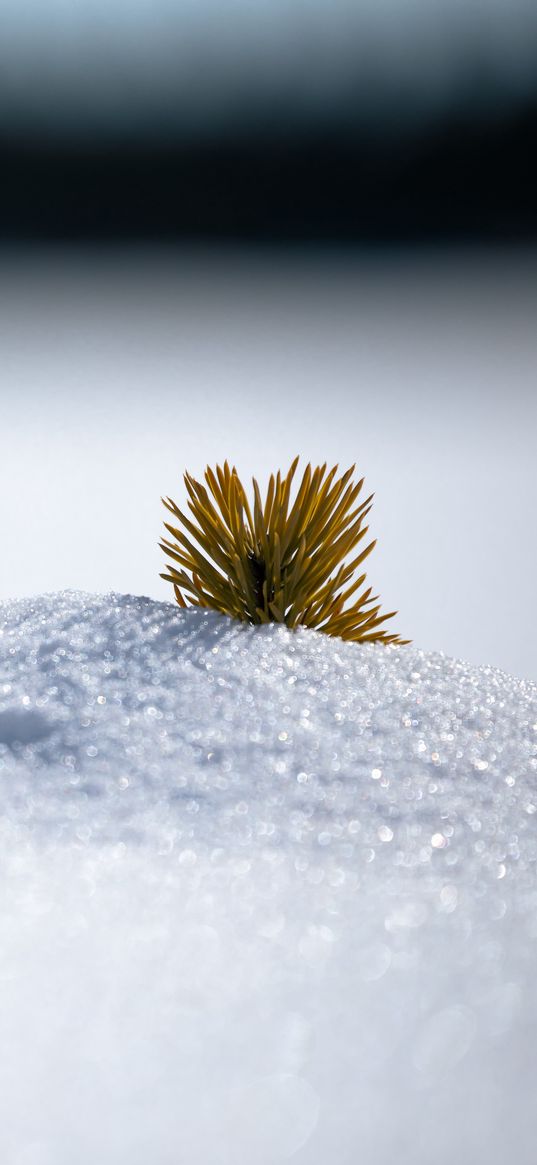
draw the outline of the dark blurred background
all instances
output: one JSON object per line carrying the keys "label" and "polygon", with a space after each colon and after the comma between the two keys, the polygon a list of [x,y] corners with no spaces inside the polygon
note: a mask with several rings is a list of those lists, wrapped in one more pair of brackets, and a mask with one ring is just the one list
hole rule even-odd
{"label": "dark blurred background", "polygon": [[0,22],[0,230],[4,239],[197,239],[391,242],[467,239],[511,242],[536,236],[537,212],[533,174],[537,131],[537,5],[529,0],[331,0],[258,0],[218,3],[214,0],[107,2],[4,0]]}

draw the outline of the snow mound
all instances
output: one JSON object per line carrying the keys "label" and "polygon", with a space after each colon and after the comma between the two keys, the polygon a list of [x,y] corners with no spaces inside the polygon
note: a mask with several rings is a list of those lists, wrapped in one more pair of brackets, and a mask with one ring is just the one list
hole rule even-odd
{"label": "snow mound", "polygon": [[411,649],[349,644],[313,632],[240,625],[223,617],[129,596],[66,593],[0,605],[0,1038],[0,1150],[5,1165],[271,1165],[291,1159],[299,1165],[443,1165],[447,1162],[534,1165],[537,997],[537,688],[498,671]]}

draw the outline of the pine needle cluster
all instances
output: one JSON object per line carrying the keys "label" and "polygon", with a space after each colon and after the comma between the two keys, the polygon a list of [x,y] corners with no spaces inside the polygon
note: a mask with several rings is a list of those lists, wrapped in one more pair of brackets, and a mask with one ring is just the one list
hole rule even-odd
{"label": "pine needle cluster", "polygon": [[205,470],[205,486],[186,473],[184,477],[191,517],[182,512],[171,498],[162,499],[177,524],[164,523],[170,537],[159,544],[172,563],[161,577],[172,583],[178,605],[209,608],[251,624],[278,622],[290,627],[305,626],[348,640],[365,642],[408,643],[380,627],[397,612],[382,615],[370,587],[357,594],[367,578],[365,572],[354,577],[376,544],[373,540],[356,554],[368,531],[365,520],[371,508],[373,494],[357,505],[364,479],[352,484],[353,466],[337,478],[337,465],[327,472],[326,464],[312,470],[308,463],[293,501],[290,493],[298,463],[297,456],[286,475],[271,475],[264,501],[255,478],[251,505],[235,468],[226,464]]}

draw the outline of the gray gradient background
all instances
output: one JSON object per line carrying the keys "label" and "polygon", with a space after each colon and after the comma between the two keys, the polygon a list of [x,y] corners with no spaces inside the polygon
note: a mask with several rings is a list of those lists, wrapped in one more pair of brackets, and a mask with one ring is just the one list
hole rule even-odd
{"label": "gray gradient background", "polygon": [[537,254],[533,251],[339,253],[131,248],[127,251],[62,249],[4,252],[0,266],[2,568],[0,597],[9,598],[69,587],[100,591],[113,589],[170,599],[170,588],[157,577],[163,560],[157,544],[164,514],[159,499],[164,492],[183,500],[182,470],[201,474],[206,463],[230,458],[245,478],[255,472],[264,482],[272,468],[286,467],[292,457],[357,465],[375,499],[370,531],[380,541],[369,561],[369,577],[387,609],[398,608],[397,628],[422,647],[501,667],[520,676],[537,679],[537,640],[534,614],[536,477]]}

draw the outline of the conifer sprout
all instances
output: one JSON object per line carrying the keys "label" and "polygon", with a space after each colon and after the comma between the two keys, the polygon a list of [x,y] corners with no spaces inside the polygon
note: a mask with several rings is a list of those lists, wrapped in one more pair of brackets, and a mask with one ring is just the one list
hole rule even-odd
{"label": "conifer sprout", "polygon": [[397,612],[382,615],[369,586],[356,596],[366,579],[365,572],[355,576],[374,547],[374,540],[354,554],[369,532],[365,520],[371,508],[373,494],[357,505],[364,478],[353,484],[354,465],[337,478],[338,465],[327,471],[325,464],[312,470],[308,463],[293,501],[290,492],[299,460],[297,456],[286,475],[271,475],[264,502],[254,477],[252,505],[235,468],[225,464],[205,471],[206,487],[186,472],[184,476],[192,518],[183,513],[170,498],[161,499],[179,524],[164,523],[170,537],[159,544],[173,564],[160,576],[173,584],[177,604],[209,608],[251,624],[282,623],[291,628],[306,626],[346,640],[398,644],[410,642],[379,628]]}

